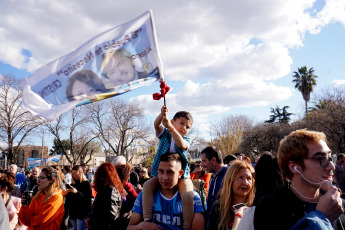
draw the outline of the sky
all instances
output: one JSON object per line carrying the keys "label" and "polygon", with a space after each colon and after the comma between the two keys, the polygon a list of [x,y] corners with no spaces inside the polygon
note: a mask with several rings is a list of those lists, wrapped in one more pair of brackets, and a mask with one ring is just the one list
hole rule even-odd
{"label": "sky", "polygon": [[[94,36],[106,30],[135,18],[149,9],[153,10],[154,19],[165,80],[171,89],[166,98],[168,108],[171,115],[180,110],[186,110],[192,113],[194,120],[193,127],[203,136],[208,136],[211,122],[216,122],[226,116],[243,114],[251,117],[259,122],[269,119],[271,106],[290,106],[289,112],[294,113],[293,120],[303,116],[304,102],[300,92],[294,88],[292,74],[301,66],[313,67],[317,76],[317,84],[310,100],[327,88],[345,86],[344,66],[345,58],[345,2],[337,0],[240,0],[197,0],[183,1],[135,0],[129,1],[93,0],[0,0],[0,74],[12,73],[19,79],[30,76],[34,71],[43,65],[74,50]],[[142,104],[149,119],[153,119],[159,112],[163,102],[152,100],[152,94],[159,91],[159,83],[155,82],[149,87],[144,87],[119,96],[122,99]]]}

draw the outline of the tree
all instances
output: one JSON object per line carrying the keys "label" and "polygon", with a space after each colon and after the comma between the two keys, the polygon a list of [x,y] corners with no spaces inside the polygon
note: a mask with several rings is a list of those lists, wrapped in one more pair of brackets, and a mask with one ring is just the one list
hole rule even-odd
{"label": "tree", "polygon": [[295,83],[295,88],[297,88],[301,93],[305,102],[305,110],[307,116],[308,114],[308,109],[307,104],[310,99],[310,95],[316,85],[316,80],[317,76],[315,75],[314,74],[314,69],[312,68],[309,69],[305,66],[298,68],[298,71],[295,71],[293,76],[294,80],[291,82]]}
{"label": "tree", "polygon": [[212,144],[216,145],[221,151],[224,156],[233,153],[237,152],[240,144],[242,140],[242,136],[245,131],[252,126],[253,122],[250,118],[244,115],[237,115],[235,116],[229,115],[216,122],[211,124],[211,128],[210,129],[212,137],[216,137],[212,140]]}
{"label": "tree", "polygon": [[69,140],[60,140],[56,138],[54,138],[52,149],[50,150],[50,154],[53,155],[60,154],[64,152],[65,150],[69,150],[70,146],[71,145]]}
{"label": "tree", "polygon": [[133,151],[138,147],[138,141],[146,141],[153,134],[144,117],[143,110],[140,105],[133,103],[128,103],[117,98],[113,98],[106,101],[101,101],[87,105],[91,119],[95,127],[95,131],[99,134],[100,138],[103,143],[103,146],[108,146],[109,150],[108,152],[118,156],[120,155],[125,156],[128,161],[130,161],[130,155],[133,155]]}
{"label": "tree", "polygon": [[329,103],[333,102],[332,101],[324,99],[319,99],[315,101],[314,100],[313,105],[315,106],[311,107],[308,108],[310,114],[311,111],[312,112],[326,108],[326,104]]}
{"label": "tree", "polygon": [[293,131],[300,128],[304,128],[302,124],[295,122],[293,124],[274,122],[276,123],[261,123],[254,126],[244,132],[243,135],[242,141],[240,145],[240,151],[248,155],[253,154],[257,154],[261,153],[265,151],[276,152],[278,151],[280,141],[287,135]]}
{"label": "tree", "polygon": [[[93,132],[88,112],[85,106],[79,106],[66,113],[63,114],[58,117],[55,122],[45,122],[47,129],[54,135],[56,142],[56,147],[63,153],[70,164],[74,165],[78,163],[82,164],[85,160],[86,156],[94,152],[89,150],[91,144],[97,137],[98,139],[98,134]],[[68,136],[67,141],[63,135],[67,132]],[[70,154],[66,155],[66,150],[70,150]],[[70,146],[66,146],[67,143]],[[88,158],[91,159],[91,156]]]}
{"label": "tree", "polygon": [[318,106],[319,108],[309,113],[308,117],[303,120],[304,126],[310,129],[322,132],[326,134],[329,146],[334,152],[345,152],[345,119],[344,121],[345,113],[345,89],[338,88],[326,91],[313,103],[317,105],[321,101],[323,106]]}
{"label": "tree", "polygon": [[144,152],[139,154],[140,155],[138,156],[143,158],[143,161],[141,162],[143,166],[148,168],[148,167],[152,165],[154,160],[157,149],[159,143],[157,138],[155,138],[153,139],[148,141],[146,147],[147,151]]}
{"label": "tree", "polygon": [[290,119],[291,120],[290,116],[294,114],[292,113],[290,113],[286,110],[289,109],[289,106],[284,106],[281,110],[277,104],[275,109],[271,107],[271,111],[272,115],[270,115],[270,119],[265,121],[265,123],[272,123],[276,122],[283,123],[289,123]]}
{"label": "tree", "polygon": [[92,156],[96,153],[98,153],[102,152],[101,144],[97,141],[93,140],[89,141],[89,139],[83,138],[79,138],[79,142],[74,144],[74,151],[80,153],[80,163],[86,163],[86,164],[92,160]]}
{"label": "tree", "polygon": [[18,82],[13,75],[8,74],[6,75],[0,76],[0,141],[7,143],[7,150],[3,149],[2,151],[6,150],[5,153],[8,157],[10,163],[15,163],[19,148],[24,141],[31,134],[33,130],[42,124],[40,118],[34,115],[25,108],[22,102],[22,93]]}

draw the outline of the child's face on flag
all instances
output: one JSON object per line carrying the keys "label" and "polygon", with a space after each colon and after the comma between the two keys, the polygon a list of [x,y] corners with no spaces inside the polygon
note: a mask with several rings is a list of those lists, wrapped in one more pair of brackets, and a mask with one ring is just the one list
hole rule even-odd
{"label": "child's face on flag", "polygon": [[176,120],[172,119],[171,122],[175,129],[179,132],[182,137],[186,136],[190,130],[192,126],[192,122],[183,117],[179,117],[181,118],[177,118]]}
{"label": "child's face on flag", "polygon": [[105,67],[104,70],[105,75],[117,86],[119,86],[127,83],[134,80],[136,75],[136,71],[135,70],[132,62],[131,59],[121,54],[116,54],[118,55],[113,56]]}

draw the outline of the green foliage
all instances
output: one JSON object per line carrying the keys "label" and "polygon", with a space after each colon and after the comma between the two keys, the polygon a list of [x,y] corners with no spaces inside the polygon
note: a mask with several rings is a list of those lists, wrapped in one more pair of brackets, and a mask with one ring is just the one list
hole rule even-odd
{"label": "green foliage", "polygon": [[148,152],[144,153],[142,153],[143,158],[144,160],[142,161],[142,165],[147,168],[152,165],[155,157],[156,150],[155,146],[152,145],[148,147]]}
{"label": "green foliage", "polygon": [[54,155],[62,153],[66,150],[70,150],[71,148],[70,140],[61,140],[61,142],[56,138],[54,138],[52,149],[50,151],[49,155]]}
{"label": "green foliage", "polygon": [[301,93],[305,102],[305,106],[306,116],[308,113],[307,103],[310,99],[310,95],[316,85],[316,78],[319,76],[314,75],[314,69],[312,68],[309,69],[305,66],[298,68],[298,71],[295,71],[293,76],[294,80],[291,82],[295,83],[295,88],[297,88]]}
{"label": "green foliage", "polygon": [[289,109],[289,106],[284,106],[281,110],[277,104],[276,107],[276,108],[271,107],[271,111],[272,115],[270,115],[270,119],[265,121],[265,123],[272,123],[276,122],[288,124],[291,119],[290,116],[294,114],[292,113],[290,113],[286,110]]}

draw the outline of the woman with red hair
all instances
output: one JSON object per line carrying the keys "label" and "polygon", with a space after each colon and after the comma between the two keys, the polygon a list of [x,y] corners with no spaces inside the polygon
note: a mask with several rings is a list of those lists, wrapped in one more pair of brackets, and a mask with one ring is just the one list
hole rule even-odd
{"label": "woman with red hair", "polygon": [[11,230],[15,229],[17,224],[18,224],[18,214],[21,207],[21,199],[16,197],[13,197],[11,194],[13,190],[15,182],[15,175],[10,171],[5,171],[5,173],[2,173],[0,179],[0,194],[4,200],[5,206],[8,212],[10,227]]}
{"label": "woman with red hair", "polygon": [[126,195],[122,185],[122,183],[118,176],[117,172],[114,166],[110,163],[104,163],[99,166],[96,172],[94,179],[94,184],[97,194],[93,203],[92,209],[90,213],[86,222],[88,229],[103,229],[101,230],[119,229],[120,219],[120,212],[122,204],[123,199],[122,197]]}

